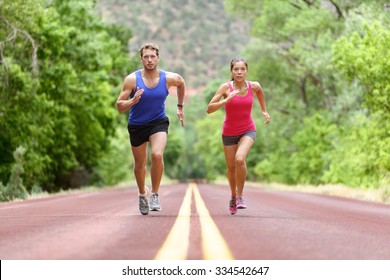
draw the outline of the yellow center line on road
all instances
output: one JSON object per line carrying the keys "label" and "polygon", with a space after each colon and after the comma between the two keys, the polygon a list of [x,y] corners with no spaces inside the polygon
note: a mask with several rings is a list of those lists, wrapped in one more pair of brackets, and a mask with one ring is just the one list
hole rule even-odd
{"label": "yellow center line on road", "polygon": [[155,260],[185,260],[187,257],[189,245],[190,227],[191,204],[192,198],[192,189],[187,187],[187,190],[175,222],[166,239],[162,246],[155,257]]}
{"label": "yellow center line on road", "polygon": [[210,215],[206,206],[195,183],[190,183],[188,187],[176,220],[165,241],[155,257],[155,260],[183,260],[187,259],[189,246],[190,228],[191,205],[192,199],[192,193],[194,193],[196,208],[199,216],[201,227],[202,242],[203,258],[206,260],[230,260],[234,259],[232,254],[227,244]]}
{"label": "yellow center line on road", "polygon": [[201,227],[203,256],[205,260],[234,260],[233,256],[227,244],[215,223],[210,215],[208,210],[195,183],[191,184],[194,193],[196,206],[200,219]]}

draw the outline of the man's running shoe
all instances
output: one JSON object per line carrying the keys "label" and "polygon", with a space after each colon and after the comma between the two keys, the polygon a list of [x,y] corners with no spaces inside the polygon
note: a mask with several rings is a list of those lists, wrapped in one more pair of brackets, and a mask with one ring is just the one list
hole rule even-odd
{"label": "man's running shoe", "polygon": [[145,186],[145,193],[143,194],[139,194],[139,209],[142,215],[147,215],[149,212],[149,203],[148,201],[149,191],[148,187]]}
{"label": "man's running shoe", "polygon": [[240,196],[238,196],[236,201],[237,209],[246,209],[247,207],[245,200]]}
{"label": "man's running shoe", "polygon": [[237,208],[236,199],[235,197],[232,197],[229,202],[229,210],[232,215],[233,215],[237,212]]}
{"label": "man's running shoe", "polygon": [[160,211],[161,209],[160,200],[159,202],[159,197],[158,193],[152,193],[150,197],[150,210],[153,211]]}

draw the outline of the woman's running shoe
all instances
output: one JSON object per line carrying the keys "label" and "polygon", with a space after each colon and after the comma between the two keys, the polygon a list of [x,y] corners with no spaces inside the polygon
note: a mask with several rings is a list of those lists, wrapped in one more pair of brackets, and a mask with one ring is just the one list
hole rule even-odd
{"label": "woman's running shoe", "polygon": [[237,208],[236,199],[235,197],[231,197],[230,201],[229,202],[229,210],[232,215],[233,215],[237,212]]}
{"label": "woman's running shoe", "polygon": [[245,200],[240,196],[238,196],[236,201],[237,209],[246,209],[247,207]]}

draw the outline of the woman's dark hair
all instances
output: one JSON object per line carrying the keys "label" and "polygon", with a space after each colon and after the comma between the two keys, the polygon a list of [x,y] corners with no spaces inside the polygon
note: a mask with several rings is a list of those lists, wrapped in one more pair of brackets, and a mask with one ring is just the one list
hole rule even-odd
{"label": "woman's dark hair", "polygon": [[248,71],[248,64],[246,60],[247,59],[241,58],[234,58],[231,60],[230,67],[231,72],[233,68],[235,63],[240,62],[241,62],[241,61],[245,63],[247,69]]}

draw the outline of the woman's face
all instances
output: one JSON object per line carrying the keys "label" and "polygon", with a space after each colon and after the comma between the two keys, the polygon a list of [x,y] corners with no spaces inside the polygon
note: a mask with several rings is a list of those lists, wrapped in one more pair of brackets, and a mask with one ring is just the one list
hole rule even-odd
{"label": "woman's face", "polygon": [[247,68],[245,62],[241,61],[237,61],[233,66],[231,72],[232,77],[234,80],[235,81],[245,81],[245,80],[247,73]]}

